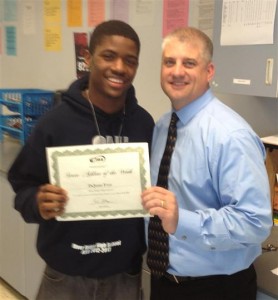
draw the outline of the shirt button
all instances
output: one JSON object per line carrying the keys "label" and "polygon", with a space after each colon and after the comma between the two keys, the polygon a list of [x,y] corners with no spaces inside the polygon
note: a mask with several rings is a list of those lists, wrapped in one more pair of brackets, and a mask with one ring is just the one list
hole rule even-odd
{"label": "shirt button", "polygon": [[186,234],[185,236],[184,234],[181,238],[182,240],[186,240],[187,238]]}

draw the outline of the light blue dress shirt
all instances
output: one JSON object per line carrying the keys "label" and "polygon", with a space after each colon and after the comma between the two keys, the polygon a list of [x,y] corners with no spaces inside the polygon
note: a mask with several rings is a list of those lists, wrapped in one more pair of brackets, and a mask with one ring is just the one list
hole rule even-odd
{"label": "light blue dress shirt", "polygon": [[[268,177],[264,163],[265,151],[263,144],[248,124],[235,112],[218,100],[209,89],[206,93],[195,101],[176,112],[179,118],[176,145],[172,158],[168,184],[169,188],[176,196],[179,208],[179,217],[177,231],[169,237],[170,251],[169,257],[170,261],[169,273],[181,276],[203,276],[217,274],[232,274],[248,267],[261,252],[261,244],[269,235],[272,224],[272,218]],[[151,161],[151,173],[152,185],[156,185],[158,172],[161,159],[164,150],[171,113],[170,111],[157,122],[154,133]]]}

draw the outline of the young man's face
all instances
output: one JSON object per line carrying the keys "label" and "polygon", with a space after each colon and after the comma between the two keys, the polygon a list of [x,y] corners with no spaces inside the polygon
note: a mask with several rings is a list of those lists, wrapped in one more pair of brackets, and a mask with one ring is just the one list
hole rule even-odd
{"label": "young man's face", "polygon": [[131,85],[136,73],[138,66],[138,50],[135,42],[130,39],[120,36],[115,35],[113,36],[107,36],[103,38],[101,43],[96,48],[90,59],[90,88],[93,95],[101,101],[102,98],[109,99],[120,99],[124,101],[127,90]]}
{"label": "young man's face", "polygon": [[161,77],[161,85],[164,92],[170,99],[174,108],[178,110],[189,103],[195,100],[203,94],[205,93],[209,86],[209,82],[214,74],[214,68],[212,63],[207,63],[202,56],[203,45],[197,41],[195,43],[191,42],[180,42],[178,39],[174,39],[166,45],[162,54]]}

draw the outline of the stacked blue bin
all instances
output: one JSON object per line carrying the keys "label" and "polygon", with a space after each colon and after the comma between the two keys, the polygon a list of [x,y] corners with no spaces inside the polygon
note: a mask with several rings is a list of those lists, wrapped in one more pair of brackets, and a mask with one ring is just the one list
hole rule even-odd
{"label": "stacked blue bin", "polygon": [[54,93],[53,91],[38,89],[0,89],[0,142],[3,141],[3,137],[4,133],[14,138],[19,140],[21,144],[24,144],[40,116],[42,115],[53,107],[53,101]]}

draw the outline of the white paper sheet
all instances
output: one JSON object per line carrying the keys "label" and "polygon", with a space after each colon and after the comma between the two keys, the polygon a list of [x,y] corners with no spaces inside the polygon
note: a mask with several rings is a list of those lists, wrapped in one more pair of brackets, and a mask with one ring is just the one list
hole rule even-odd
{"label": "white paper sheet", "polygon": [[266,44],[273,44],[274,25],[277,0],[254,0],[250,1],[234,0],[223,0],[222,15],[221,38],[220,44],[223,46],[228,45],[243,45]]}

